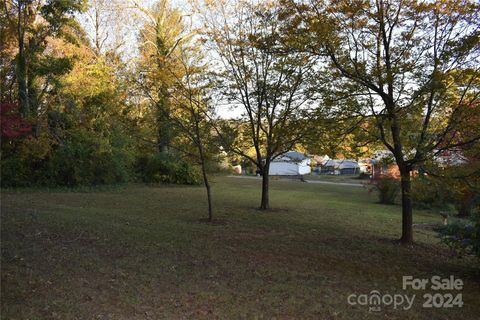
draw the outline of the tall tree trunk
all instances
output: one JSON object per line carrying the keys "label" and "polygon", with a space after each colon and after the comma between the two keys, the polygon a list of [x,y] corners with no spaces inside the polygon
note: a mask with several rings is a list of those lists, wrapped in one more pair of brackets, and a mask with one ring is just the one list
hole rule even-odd
{"label": "tall tree trunk", "polygon": [[33,126],[32,131],[35,137],[38,137],[40,134],[40,128],[41,130],[39,115],[39,107],[38,92],[36,86],[36,81],[35,76],[30,73],[32,72],[27,72],[27,90],[28,110],[30,116],[33,121]]}
{"label": "tall tree trunk", "polygon": [[23,116],[28,116],[30,109],[28,101],[27,85],[26,76],[26,64],[24,54],[24,52],[19,52],[18,56],[17,71],[17,77],[19,94],[19,98],[20,110]]}
{"label": "tall tree trunk", "polygon": [[157,133],[158,137],[157,138],[158,148],[160,153],[168,153],[168,148],[170,144],[171,134],[170,111],[168,99],[168,90],[165,85],[162,85],[160,91],[160,100],[157,104]]}
{"label": "tall tree trunk", "polygon": [[25,42],[25,35],[24,26],[22,26],[22,11],[25,10],[25,5],[19,2],[18,7],[18,22],[17,26],[18,38],[18,48],[19,50],[17,58],[17,70],[16,70],[18,86],[20,110],[23,116],[28,116],[30,110],[28,98],[27,83],[27,68],[26,63]]}
{"label": "tall tree trunk", "polygon": [[262,195],[260,209],[263,210],[267,210],[270,208],[269,205],[269,166],[270,164],[268,160],[263,167],[262,170]]}
{"label": "tall tree trunk", "polygon": [[401,185],[402,207],[402,236],[400,240],[401,244],[409,244],[413,243],[413,216],[412,211],[411,188],[411,182],[410,171],[404,168],[401,168]]}

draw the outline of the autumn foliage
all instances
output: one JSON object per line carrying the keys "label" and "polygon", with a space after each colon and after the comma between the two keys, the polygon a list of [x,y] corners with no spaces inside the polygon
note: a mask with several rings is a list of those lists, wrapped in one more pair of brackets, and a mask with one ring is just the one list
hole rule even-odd
{"label": "autumn foliage", "polygon": [[27,135],[32,131],[32,126],[30,122],[25,119],[20,115],[18,105],[10,102],[0,102],[0,113],[1,117],[0,120],[1,134],[2,138],[6,138],[13,139],[23,136]]}

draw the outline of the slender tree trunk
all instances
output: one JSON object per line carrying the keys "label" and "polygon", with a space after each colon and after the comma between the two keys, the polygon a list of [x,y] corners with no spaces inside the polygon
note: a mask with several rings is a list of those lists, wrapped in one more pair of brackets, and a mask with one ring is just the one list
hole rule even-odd
{"label": "slender tree trunk", "polygon": [[208,221],[212,222],[211,221],[213,220],[213,209],[211,192],[211,188],[209,183],[207,179],[204,180],[207,192],[208,210]]}
{"label": "slender tree trunk", "polygon": [[402,207],[402,236],[400,240],[401,244],[409,244],[413,243],[413,216],[412,211],[411,188],[411,184],[410,171],[403,168],[399,171],[401,171],[401,185]]}
{"label": "slender tree trunk", "polygon": [[203,179],[207,194],[208,208],[208,221],[212,222],[213,218],[213,210],[212,203],[211,188],[206,171],[205,165],[205,161],[202,156],[201,163]]}
{"label": "slender tree trunk", "polygon": [[97,50],[97,53],[100,54],[101,52],[100,30],[100,15],[98,5],[99,5],[96,1],[94,5],[95,15],[95,23],[94,28],[95,26],[95,46]]}
{"label": "slender tree trunk", "polygon": [[199,153],[202,173],[205,189],[206,187],[208,206],[208,221],[212,222],[213,218],[213,207],[212,202],[211,187],[208,178],[206,167],[206,160],[205,151],[203,145],[203,140],[202,142],[199,126],[197,118],[196,120],[195,131],[197,139],[196,140],[196,145]]}
{"label": "slender tree trunk", "polygon": [[269,166],[270,164],[268,160],[263,167],[262,174],[262,195],[260,209],[263,210],[267,210],[270,208],[269,205]]}

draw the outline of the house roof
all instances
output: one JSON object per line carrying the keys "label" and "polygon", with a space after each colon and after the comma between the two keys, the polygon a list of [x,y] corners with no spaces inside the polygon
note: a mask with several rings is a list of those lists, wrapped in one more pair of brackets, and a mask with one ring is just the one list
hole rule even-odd
{"label": "house roof", "polygon": [[307,157],[302,153],[294,151],[290,151],[285,153],[280,157],[287,157],[295,161],[301,161],[307,159]]}
{"label": "house roof", "polygon": [[337,169],[355,168],[359,168],[359,166],[357,162],[352,160],[331,160],[333,159],[329,160],[323,165],[326,167],[333,167]]}
{"label": "house roof", "polygon": [[303,161],[309,159],[306,155],[300,152],[293,151],[289,151],[277,156],[273,161],[274,162],[291,162],[298,163]]}

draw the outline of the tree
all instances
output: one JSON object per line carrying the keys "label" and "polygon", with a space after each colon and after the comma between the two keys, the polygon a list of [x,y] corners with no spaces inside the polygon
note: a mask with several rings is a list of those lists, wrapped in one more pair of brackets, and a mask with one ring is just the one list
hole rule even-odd
{"label": "tree", "polygon": [[69,68],[68,61],[44,54],[48,43],[48,38],[65,36],[64,27],[74,23],[72,14],[83,9],[83,0],[72,0],[58,1],[50,0],[45,2],[32,0],[4,0],[3,9],[9,24],[15,26],[17,42],[16,70],[15,74],[18,86],[18,98],[21,112],[25,116],[36,116],[40,98],[49,86],[50,76],[58,75],[67,72]]}
{"label": "tree", "polygon": [[[140,42],[140,60],[138,64],[139,75],[135,81],[150,108],[153,113],[157,148],[160,153],[173,155],[183,158],[200,166],[203,183],[206,189],[208,208],[208,221],[213,221],[213,208],[211,190],[211,186],[208,175],[208,164],[218,150],[213,142],[212,135],[213,131],[212,127],[213,111],[208,98],[210,83],[206,77],[207,73],[207,67],[194,39],[194,33],[187,25],[184,17],[177,9],[170,7],[169,2],[161,0],[150,9],[138,7],[144,14],[147,20],[141,31]],[[150,119],[151,114],[145,116]]]}
{"label": "tree", "polygon": [[[435,159],[422,164],[421,168],[436,185],[445,193],[448,200],[454,203],[458,211],[458,216],[464,218],[470,216],[476,207],[480,206],[480,142],[460,146],[453,151],[448,149],[437,155]],[[456,141],[468,140],[474,138],[478,133],[478,129],[480,126],[480,100],[473,104],[460,106],[463,110],[457,115],[464,117],[463,125],[451,133],[452,137]],[[480,78],[479,76],[476,86],[480,89]]]}
{"label": "tree", "polygon": [[16,101],[18,96],[17,93],[15,71],[15,58],[17,45],[16,36],[16,26],[8,20],[9,15],[13,14],[12,8],[5,2],[1,3],[0,16],[0,101]]}
{"label": "tree", "polygon": [[[262,195],[260,209],[269,209],[269,171],[271,161],[292,148],[299,142],[305,133],[303,119],[307,112],[308,93],[305,85],[310,79],[315,60],[303,53],[288,53],[283,43],[281,28],[284,23],[277,18],[281,7],[278,1],[259,3],[255,1],[239,1],[230,5],[221,2],[207,3],[200,10],[204,25],[206,46],[214,50],[219,63],[216,67],[220,71],[216,73],[218,80],[217,88],[223,100],[232,107],[240,107],[244,110],[241,120],[237,121],[243,129],[240,135],[237,128],[228,128],[229,132],[236,131],[233,139],[226,139],[226,135],[222,133],[224,147],[247,158],[257,166],[262,176]],[[255,157],[250,156],[247,152],[251,148],[255,149]]]}
{"label": "tree", "polygon": [[150,9],[143,8],[138,5],[137,6],[145,15],[147,20],[140,33],[140,50],[141,58],[139,64],[139,70],[142,78],[138,81],[142,91],[150,98],[150,101],[154,103],[156,122],[156,132],[159,153],[167,153],[172,138],[171,125],[169,118],[170,110],[170,93],[172,85],[176,78],[181,76],[176,74],[178,69],[174,64],[178,62],[172,56],[178,49],[179,44],[189,38],[180,12],[176,9],[171,8],[168,0],[160,0]]}
{"label": "tree", "polygon": [[439,1],[426,3],[413,1],[313,1],[306,3],[289,2],[290,14],[296,16],[290,32],[297,49],[326,59],[320,72],[328,76],[332,80],[324,86],[329,95],[343,98],[344,104],[338,105],[349,109],[351,113],[369,119],[373,122],[371,136],[381,141],[393,154],[401,175],[402,213],[402,244],[408,244],[413,242],[411,187],[411,173],[427,160],[445,150],[454,150],[458,147],[474,143],[480,138],[478,132],[473,136],[464,139],[453,133],[468,120],[463,115],[462,105],[475,103],[479,96],[478,87],[473,86],[479,76],[480,66],[479,49],[479,5],[473,1]]}
{"label": "tree", "polygon": [[168,115],[172,123],[185,138],[194,149],[189,153],[184,145],[180,148],[182,152],[186,153],[200,165],[201,169],[203,182],[206,190],[208,206],[208,221],[213,221],[213,208],[211,190],[211,185],[208,178],[207,165],[214,155],[219,153],[219,150],[214,142],[213,129],[214,110],[211,106],[208,98],[208,94],[211,84],[206,77],[207,73],[206,65],[201,62],[201,56],[192,47],[182,46],[179,60],[183,68],[183,78],[177,78],[172,95],[173,100],[172,104],[173,110]]}
{"label": "tree", "polygon": [[87,10],[78,18],[82,23],[97,54],[102,55],[112,55],[121,56],[126,59],[129,52],[129,48],[125,46],[129,38],[128,26],[136,23],[137,18],[136,11],[132,9],[132,1],[124,0],[89,0]]}
{"label": "tree", "polygon": [[[371,136],[365,132],[370,124],[364,121],[365,119],[359,117],[345,118],[341,119],[333,113],[331,114],[319,115],[310,120],[308,132],[301,143],[310,154],[323,155],[327,155],[333,159],[357,159],[369,157],[372,153],[372,149],[379,145],[378,141],[373,140]],[[326,111],[325,104],[322,113]]]}

